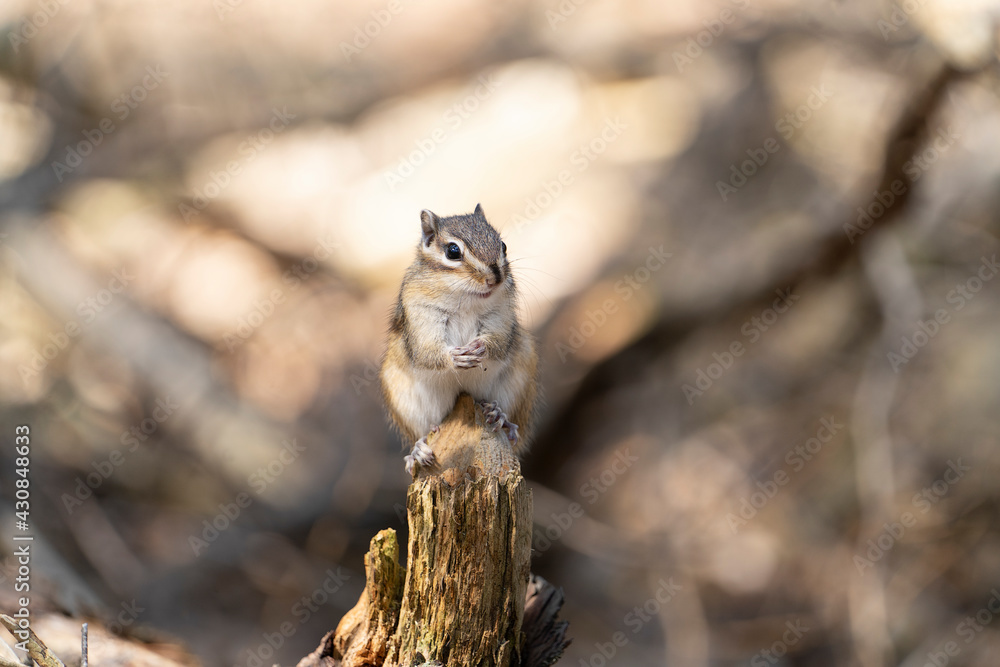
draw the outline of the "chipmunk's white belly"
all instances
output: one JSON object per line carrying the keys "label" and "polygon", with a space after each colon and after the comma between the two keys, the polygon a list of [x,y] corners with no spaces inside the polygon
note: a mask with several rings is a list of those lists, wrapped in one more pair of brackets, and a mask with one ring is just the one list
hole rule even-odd
{"label": "chipmunk's white belly", "polygon": [[[479,367],[468,369],[449,368],[445,370],[415,369],[410,386],[401,398],[406,402],[399,411],[408,417],[415,432],[423,434],[440,423],[452,409],[459,394],[464,391],[477,400],[497,401],[504,410],[511,409],[515,394],[504,386],[505,381],[509,382],[506,362],[488,359]],[[472,314],[457,314],[449,317],[446,327],[445,341],[448,348],[465,346],[479,334],[478,316]]]}
{"label": "chipmunk's white belly", "polygon": [[452,409],[459,394],[464,391],[477,400],[497,401],[503,410],[509,410],[513,406],[514,394],[504,383],[508,376],[505,362],[487,360],[483,362],[484,368],[436,370],[419,369],[415,372],[410,390],[405,397],[406,406],[401,406],[401,412],[409,416],[416,432],[425,433],[442,421]]}
{"label": "chipmunk's white belly", "polygon": [[456,313],[449,315],[445,328],[445,337],[448,347],[457,347],[466,345],[474,339],[479,333],[479,318],[477,314],[473,313]]}
{"label": "chipmunk's white belly", "polygon": [[[501,401],[502,381],[506,376],[505,370],[506,362],[491,359],[483,360],[481,367],[469,369],[450,369],[445,373],[456,398],[461,391],[466,391],[478,400]],[[465,346],[479,335],[479,316],[475,311],[450,315],[446,327],[446,342],[449,347]],[[449,412],[453,404],[453,400],[448,407]]]}

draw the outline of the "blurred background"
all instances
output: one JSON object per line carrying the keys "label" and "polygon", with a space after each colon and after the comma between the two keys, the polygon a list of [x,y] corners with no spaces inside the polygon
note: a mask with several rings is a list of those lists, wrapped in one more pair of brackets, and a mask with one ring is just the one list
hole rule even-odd
{"label": "blurred background", "polygon": [[545,400],[542,429],[523,465],[536,501],[533,570],[564,589],[572,643],[562,665],[993,665],[1000,646],[1000,536],[997,525],[1000,407],[1000,87],[996,1],[574,0],[205,1],[9,0],[0,5],[0,383],[3,609],[14,608],[14,426],[31,427],[32,609],[39,634],[68,661],[79,655],[76,619],[92,619],[91,652],[124,636],[143,642],[130,664],[293,665],[355,604],[363,585],[363,555],[376,531],[392,526],[405,542],[405,475],[399,441],[385,425],[376,377],[389,310],[417,241],[420,209],[451,216],[482,205],[514,257],[523,318],[539,339]]}

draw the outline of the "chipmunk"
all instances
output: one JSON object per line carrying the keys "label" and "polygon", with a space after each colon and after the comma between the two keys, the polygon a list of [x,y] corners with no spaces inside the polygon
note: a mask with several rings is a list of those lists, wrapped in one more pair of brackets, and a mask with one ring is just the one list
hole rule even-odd
{"label": "chipmunk", "polygon": [[516,287],[507,256],[507,246],[487,220],[480,204],[471,215],[440,217],[426,209],[420,215],[422,232],[415,259],[404,276],[389,329],[387,348],[380,370],[381,391],[393,426],[413,449],[405,459],[407,472],[413,474],[414,465],[433,466],[436,458],[426,440],[452,409],[460,392],[467,392],[486,409],[486,419],[495,431],[504,428],[516,455],[525,452],[534,422],[538,357],[532,336],[520,326],[516,311]]}

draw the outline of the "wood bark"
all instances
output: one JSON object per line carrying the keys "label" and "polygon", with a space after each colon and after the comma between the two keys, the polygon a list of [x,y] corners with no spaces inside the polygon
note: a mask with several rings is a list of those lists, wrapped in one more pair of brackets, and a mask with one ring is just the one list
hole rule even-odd
{"label": "wood bark", "polygon": [[[495,432],[487,425],[482,411],[467,394],[461,396],[439,431],[427,439],[438,459],[438,467],[418,470],[407,496],[409,535],[406,570],[399,565],[395,531],[383,530],[373,539],[366,560],[366,587],[358,603],[312,654],[299,662],[299,667],[351,667],[437,664],[491,667],[516,667],[553,664],[564,649],[566,624],[555,620],[563,595],[541,579],[533,580],[529,589],[532,512],[531,492],[520,473],[520,466],[503,431]],[[526,633],[545,645],[525,646],[523,625],[526,597],[530,602],[531,620],[539,625]]]}

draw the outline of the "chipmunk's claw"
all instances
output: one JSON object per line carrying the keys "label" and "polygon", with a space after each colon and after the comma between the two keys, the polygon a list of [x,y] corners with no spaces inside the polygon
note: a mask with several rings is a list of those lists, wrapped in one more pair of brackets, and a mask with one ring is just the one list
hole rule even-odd
{"label": "chipmunk's claw", "polygon": [[484,408],[486,424],[492,427],[493,432],[505,427],[507,431],[507,436],[512,445],[516,445],[518,438],[518,426],[510,421],[506,414],[503,412],[496,401],[481,401],[480,405]]}
{"label": "chipmunk's claw", "polygon": [[480,405],[484,410],[485,419],[487,424],[493,427],[494,432],[503,427],[507,422],[507,418],[504,412],[500,409],[499,404],[495,401],[481,401]]}
{"label": "chipmunk's claw", "polygon": [[486,350],[486,345],[481,339],[475,339],[467,345],[453,348],[449,352],[452,358],[454,365],[459,368],[469,369],[480,365],[485,358]]}
{"label": "chipmunk's claw", "polygon": [[[406,470],[408,474],[413,475],[415,466],[430,468],[434,467],[437,463],[435,455],[433,451],[427,442],[427,435],[417,440],[412,449],[411,453],[404,458]],[[436,426],[431,429],[431,433],[436,433],[440,430],[440,426]]]}

